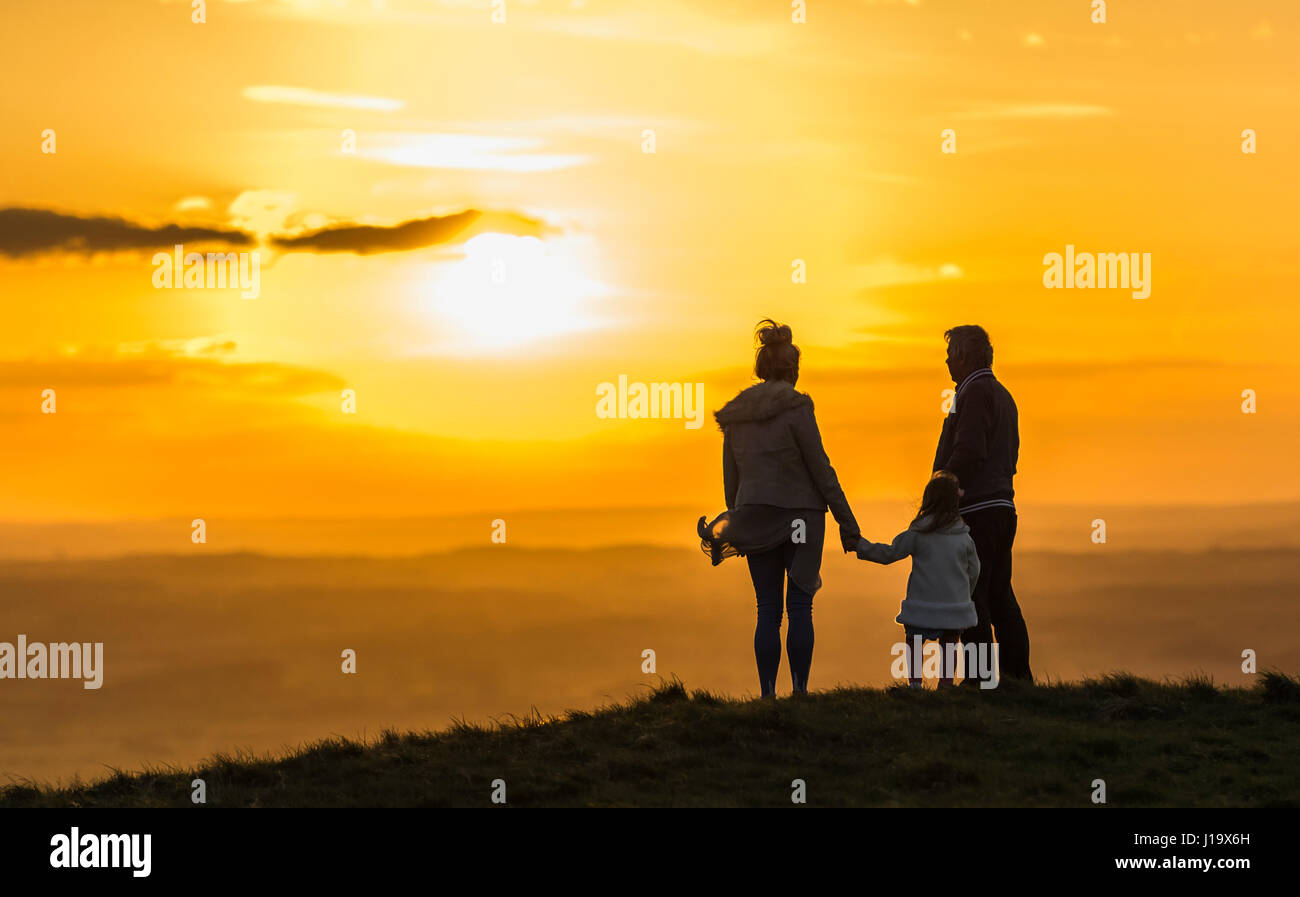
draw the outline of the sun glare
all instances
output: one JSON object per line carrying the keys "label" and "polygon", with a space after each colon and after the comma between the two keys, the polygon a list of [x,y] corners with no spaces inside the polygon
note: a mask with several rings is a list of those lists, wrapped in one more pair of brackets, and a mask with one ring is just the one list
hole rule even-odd
{"label": "sun glare", "polygon": [[432,310],[440,332],[437,337],[439,351],[486,352],[515,348],[550,336],[593,328],[597,323],[585,306],[604,290],[582,273],[576,246],[566,241],[545,242],[537,238],[487,233],[470,238],[463,247],[464,258],[439,265],[432,287]]}

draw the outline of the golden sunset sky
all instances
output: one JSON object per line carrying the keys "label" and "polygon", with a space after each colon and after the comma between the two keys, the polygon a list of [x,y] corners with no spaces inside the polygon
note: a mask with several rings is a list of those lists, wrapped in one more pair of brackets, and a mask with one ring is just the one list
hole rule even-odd
{"label": "golden sunset sky", "polygon": [[[189,2],[68,0],[3,6],[0,274],[6,315],[0,338],[3,520],[132,520],[163,516],[365,516],[682,505],[721,510],[720,438],[710,416],[698,430],[678,420],[601,420],[594,411],[602,381],[704,383],[707,413],[750,382],[754,323],[769,314],[792,325],[827,447],[852,502],[915,497],[928,474],[940,425],[946,327],[981,322],[993,335],[996,370],[1020,404],[1022,441],[1018,502],[1251,503],[1300,500],[1294,457],[1300,426],[1296,226],[1300,125],[1295,2],[1111,2],[1106,24],[1091,23],[1089,3],[810,0],[804,25],[783,1],[507,2],[499,24],[489,3],[424,0],[209,0],[204,24],[192,23]],[[262,255],[260,296],[244,300],[236,289],[155,290],[151,258],[167,225],[245,233]],[[1152,292],[1044,289],[1044,254],[1078,251],[1152,253]],[[385,228],[470,210],[482,212],[473,225],[412,246],[273,242],[359,224]],[[30,209],[55,211],[54,238],[34,238]],[[57,414],[41,414],[41,390],[56,390]],[[1257,414],[1241,413],[1244,389],[1257,391]],[[941,131],[955,130],[957,153],[941,153]],[[342,413],[342,390],[355,389],[357,414]],[[1258,153],[1241,152],[1246,128],[1256,130]],[[805,261],[807,283],[792,283],[793,260]]]}

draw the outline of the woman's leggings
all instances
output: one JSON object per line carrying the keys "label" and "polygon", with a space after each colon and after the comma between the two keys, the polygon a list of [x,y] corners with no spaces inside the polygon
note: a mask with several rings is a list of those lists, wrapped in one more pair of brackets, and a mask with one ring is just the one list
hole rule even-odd
{"label": "woman's leggings", "polygon": [[781,651],[780,629],[784,606],[789,618],[786,646],[794,692],[806,692],[814,645],[814,633],[812,619],[812,596],[791,581],[787,582],[787,572],[797,546],[792,542],[768,551],[749,555],[747,559],[757,599],[757,620],[754,639],[754,646],[762,696],[774,696]]}

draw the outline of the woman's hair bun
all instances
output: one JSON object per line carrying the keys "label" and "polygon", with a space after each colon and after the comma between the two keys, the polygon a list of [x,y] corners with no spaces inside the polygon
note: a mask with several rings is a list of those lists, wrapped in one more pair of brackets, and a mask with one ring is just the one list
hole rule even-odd
{"label": "woman's hair bun", "polygon": [[800,351],[792,342],[792,331],[788,325],[780,324],[769,318],[759,322],[756,331],[760,345],[756,351],[755,368],[756,376],[765,381],[775,378],[786,380],[792,384],[797,381]]}
{"label": "woman's hair bun", "polygon": [[779,324],[769,318],[759,322],[758,329],[758,337],[762,346],[775,348],[792,343],[792,331],[788,325]]}

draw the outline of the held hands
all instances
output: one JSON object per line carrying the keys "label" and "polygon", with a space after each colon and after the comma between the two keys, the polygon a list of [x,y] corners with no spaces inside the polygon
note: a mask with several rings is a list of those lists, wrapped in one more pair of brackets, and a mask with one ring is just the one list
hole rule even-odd
{"label": "held hands", "polygon": [[858,543],[861,538],[861,534],[855,529],[849,529],[841,526],[840,531],[841,542],[845,553],[852,552],[856,550]]}

